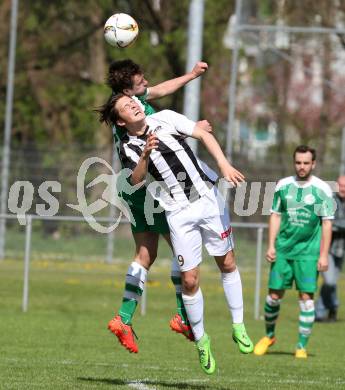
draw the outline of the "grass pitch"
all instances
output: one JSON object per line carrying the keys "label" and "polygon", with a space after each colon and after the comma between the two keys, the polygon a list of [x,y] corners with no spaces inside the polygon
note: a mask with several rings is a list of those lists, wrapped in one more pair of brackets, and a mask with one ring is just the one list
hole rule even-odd
{"label": "grass pitch", "polygon": [[[345,303],[341,307],[339,322],[332,324],[315,324],[308,348],[309,358],[304,361],[296,360],[293,355],[297,334],[298,305],[295,291],[289,292],[284,300],[277,330],[277,342],[266,356],[242,355],[232,341],[229,315],[216,268],[210,261],[203,262],[201,283],[205,301],[205,326],[210,336],[218,368],[215,374],[209,377],[200,370],[195,346],[183,337],[170,331],[168,323],[175,310],[174,291],[169,279],[169,263],[158,260],[150,272],[146,315],[141,317],[139,307],[134,322],[134,328],[139,337],[139,355],[129,354],[106,328],[107,323],[119,306],[121,300],[124,277],[128,263],[120,262],[116,265],[79,262],[33,261],[31,265],[29,309],[27,313],[21,313],[23,264],[17,260],[6,260],[0,263],[0,389],[138,389],[142,390],[163,389],[221,390],[234,389],[326,389],[345,388],[344,357]],[[246,327],[255,342],[264,334],[264,322],[253,320],[253,307],[255,276],[254,269],[246,266],[241,269],[244,290]],[[342,302],[345,302],[344,281],[343,275],[339,285]],[[266,288],[262,289],[261,299],[262,303]],[[264,277],[263,286],[267,283]]]}

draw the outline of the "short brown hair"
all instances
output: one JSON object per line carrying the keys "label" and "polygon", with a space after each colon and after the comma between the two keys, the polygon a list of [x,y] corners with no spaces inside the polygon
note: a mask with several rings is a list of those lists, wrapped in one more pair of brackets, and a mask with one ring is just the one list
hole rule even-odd
{"label": "short brown hair", "polygon": [[316,159],[316,151],[315,149],[310,147],[306,145],[301,145],[297,146],[293,154],[293,158],[295,159],[296,153],[305,153],[310,152],[312,155],[312,161],[315,161]]}
{"label": "short brown hair", "polygon": [[143,74],[143,72],[138,64],[134,63],[131,59],[124,59],[126,60],[115,61],[111,63],[109,67],[107,79],[107,83],[113,91],[115,93],[122,93],[126,89],[133,89],[133,76]]}

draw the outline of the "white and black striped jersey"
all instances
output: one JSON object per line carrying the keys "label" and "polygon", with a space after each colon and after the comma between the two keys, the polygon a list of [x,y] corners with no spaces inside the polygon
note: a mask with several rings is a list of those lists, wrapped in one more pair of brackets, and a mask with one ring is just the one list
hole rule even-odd
{"label": "white and black striped jersey", "polygon": [[154,131],[159,141],[158,148],[151,152],[148,168],[148,176],[146,182],[147,187],[154,198],[158,200],[163,208],[170,211],[182,208],[206,194],[214,185],[218,175],[213,171],[203,162],[196,157],[185,140],[187,136],[191,136],[196,123],[188,119],[185,116],[170,110],[164,110],[146,117],[147,127],[144,134],[140,136],[132,136],[128,134],[121,139],[119,147],[120,153],[120,158],[123,166],[132,170],[136,167],[142,152],[145,146],[147,135]]}

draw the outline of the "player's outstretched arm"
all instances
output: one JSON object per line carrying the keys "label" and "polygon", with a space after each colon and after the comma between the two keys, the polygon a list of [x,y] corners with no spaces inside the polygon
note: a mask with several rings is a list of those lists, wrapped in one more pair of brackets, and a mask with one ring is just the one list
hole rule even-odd
{"label": "player's outstretched arm", "polygon": [[192,80],[196,78],[205,73],[208,67],[208,64],[204,62],[197,62],[191,71],[182,76],[172,79],[166,81],[156,85],[152,87],[149,87],[148,92],[147,100],[152,100],[164,97],[173,93],[186,84]]}
{"label": "player's outstretched arm", "polygon": [[201,141],[214,159],[215,160],[222,175],[226,180],[232,183],[237,186],[244,181],[244,175],[232,166],[227,160],[220,146],[215,138],[211,133],[206,131],[202,129],[196,125],[193,130],[192,137],[197,139]]}
{"label": "player's outstretched arm", "polygon": [[213,131],[212,125],[206,120],[201,120],[197,122],[196,121],[196,126],[201,129],[205,131],[210,132],[212,133]]}
{"label": "player's outstretched arm", "polygon": [[332,221],[329,219],[323,219],[322,222],[322,232],[320,248],[320,255],[317,266],[319,271],[325,272],[328,268],[328,254],[330,246],[332,234]]}

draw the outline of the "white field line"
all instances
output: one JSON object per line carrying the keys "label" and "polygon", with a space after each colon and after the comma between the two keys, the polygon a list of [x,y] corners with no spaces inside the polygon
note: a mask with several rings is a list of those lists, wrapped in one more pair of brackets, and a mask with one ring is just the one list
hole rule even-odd
{"label": "white field line", "polygon": [[[267,384],[315,385],[319,385],[321,384],[328,385],[330,384],[334,387],[339,387],[344,388],[345,382],[344,376],[334,377],[325,377],[314,380],[307,379],[307,380],[293,378],[279,379],[276,377],[279,375],[271,373],[269,377],[267,373],[262,375],[262,376],[266,377],[262,380],[259,378],[258,383]],[[80,365],[112,367],[122,367],[127,368],[127,367],[144,369],[149,370],[161,370],[161,367],[144,364],[132,364],[120,363],[122,364],[114,363],[113,364],[98,362],[91,362],[67,360],[62,360],[58,361],[52,360],[45,360],[43,361],[38,360],[34,361],[31,361],[33,367],[38,364],[71,365]],[[141,381],[137,380],[127,382],[128,386],[140,390],[155,390],[156,388],[147,386],[142,382],[149,381],[148,379],[142,379]],[[6,358],[0,358],[0,366],[7,366],[9,362],[16,364],[28,363],[27,359],[13,358],[4,357]],[[242,377],[227,378],[226,382],[231,383],[251,383],[251,379]],[[209,379],[187,379],[182,382],[189,383],[200,383],[207,382]],[[194,370],[183,368],[169,370],[176,371],[194,371]],[[175,381],[171,381],[172,387]],[[259,372],[257,377],[261,376]],[[154,380],[150,380],[151,384]]]}
{"label": "white field line", "polygon": [[[138,390],[156,390],[156,387],[151,387],[145,384],[146,381],[152,383],[155,381],[153,380],[144,379],[142,380],[136,380],[127,382],[128,387],[134,388]],[[198,384],[208,382],[208,379],[192,379],[188,380],[184,380],[183,382],[186,383],[190,383],[190,384],[194,383]],[[172,382],[166,382],[169,383],[172,387],[176,383],[178,383],[174,381],[170,381]]]}
{"label": "white field line", "polygon": [[145,384],[142,382],[138,380],[139,381],[135,381],[127,382],[127,385],[132,388],[139,390],[156,390],[156,388],[154,387],[150,387]]}

